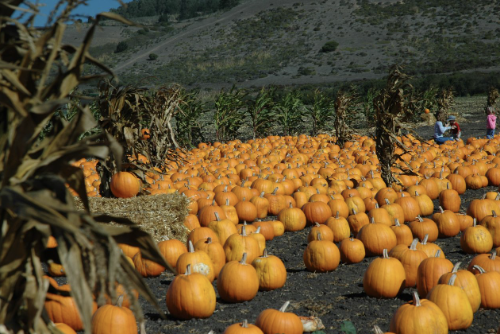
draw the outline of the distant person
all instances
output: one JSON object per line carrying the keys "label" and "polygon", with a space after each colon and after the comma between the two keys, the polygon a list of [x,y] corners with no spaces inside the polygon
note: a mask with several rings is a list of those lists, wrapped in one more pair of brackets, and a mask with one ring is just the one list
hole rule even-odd
{"label": "distant person", "polygon": [[487,117],[487,131],[486,135],[487,139],[493,139],[495,134],[496,124],[496,117],[494,108],[492,106],[488,106],[486,109]]}
{"label": "distant person", "polygon": [[444,123],[446,119],[446,115],[443,111],[439,111],[436,116],[437,121],[436,122],[434,126],[434,141],[438,144],[440,145],[448,141],[452,141],[455,140],[451,137],[444,137],[444,133],[452,128],[448,123],[446,124],[442,124]]}
{"label": "distant person", "polygon": [[450,134],[453,139],[456,140],[460,139],[461,135],[461,130],[459,125],[457,121],[456,122],[456,117],[452,115],[450,115],[447,120],[447,122],[449,122],[451,128],[450,130]]}

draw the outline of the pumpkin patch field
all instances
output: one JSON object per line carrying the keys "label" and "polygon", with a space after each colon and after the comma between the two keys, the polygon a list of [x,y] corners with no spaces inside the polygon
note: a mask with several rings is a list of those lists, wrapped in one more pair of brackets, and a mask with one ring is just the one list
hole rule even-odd
{"label": "pumpkin patch field", "polygon": [[[140,207],[143,198],[143,217],[151,210],[145,203],[177,197],[185,201],[171,224],[178,226],[162,232],[157,228],[148,229],[157,241],[160,250],[176,275],[168,269],[145,259],[132,247],[121,245],[132,266],[139,271],[161,306],[162,313],[140,297],[140,303],[145,315],[145,328],[148,333],[270,333],[355,333],[380,333],[375,325],[383,332],[406,333],[496,333],[500,326],[500,261],[496,255],[500,242],[500,202],[497,196],[500,182],[500,159],[494,155],[500,147],[500,137],[490,140],[472,137],[483,135],[481,125],[463,120],[468,129],[463,141],[438,147],[432,141],[421,142],[410,135],[399,139],[412,150],[399,158],[398,164],[407,163],[417,175],[401,175],[397,168],[391,169],[401,184],[386,187],[378,169],[374,141],[367,137],[357,137],[340,148],[330,136],[270,137],[247,142],[235,141],[224,144],[203,144],[185,155],[184,166],[171,163],[172,170],[146,174],[150,184],[142,184],[151,194],[128,199],[108,199],[100,201],[118,201],[124,213],[133,200]],[[140,190],[141,183],[134,175],[120,174],[111,188],[116,197],[131,197]],[[45,269],[60,284],[65,283],[64,269],[50,262]],[[422,126],[417,131],[420,136],[430,139],[432,126]],[[99,179],[91,178],[87,190],[92,197]],[[99,320],[112,310],[102,310],[93,317]],[[55,322],[62,322],[55,313],[49,313]],[[99,199],[94,199],[95,210],[99,211]],[[123,318],[132,317],[123,307]],[[128,304],[127,294],[119,303]],[[141,216],[141,209],[136,208],[136,216]],[[81,331],[81,322],[73,327]]]}

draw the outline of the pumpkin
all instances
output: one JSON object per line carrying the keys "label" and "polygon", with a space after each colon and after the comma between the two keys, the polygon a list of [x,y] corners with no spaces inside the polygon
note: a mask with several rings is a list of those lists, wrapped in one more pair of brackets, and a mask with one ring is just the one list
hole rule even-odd
{"label": "pumpkin", "polygon": [[293,208],[290,204],[289,208],[284,209],[278,213],[278,220],[282,222],[286,231],[298,231],[304,229],[307,223],[306,217],[303,211],[299,208]]}
{"label": "pumpkin", "polygon": [[456,236],[460,231],[460,224],[457,217],[455,213],[449,210],[445,210],[441,207],[439,207],[440,212],[435,213],[432,217],[432,219],[436,224],[438,228],[438,233],[439,237],[444,238]]}
{"label": "pumpkin", "polygon": [[141,184],[138,178],[134,174],[127,172],[119,172],[111,176],[110,189],[114,196],[120,198],[128,198],[135,197],[139,193],[141,188]]}
{"label": "pumpkin", "polygon": [[349,238],[349,237],[351,233],[350,229],[349,224],[346,218],[340,216],[339,212],[337,211],[335,216],[328,219],[325,224],[327,226],[332,230],[333,234],[333,241],[336,242],[340,242],[345,239]]}
{"label": "pumpkin", "polygon": [[63,323],[54,323],[55,327],[60,331],[65,334],[77,334],[71,327]]}
{"label": "pumpkin", "polygon": [[398,219],[395,220],[395,225],[390,227],[396,235],[397,243],[398,244],[403,244],[407,246],[408,246],[412,243],[413,239],[413,235],[411,230],[410,227],[404,224],[402,225],[400,224]]}
{"label": "pumpkin", "polygon": [[428,235],[425,235],[424,239],[419,243],[418,243],[416,248],[425,252],[426,253],[428,257],[433,257],[436,255],[438,250],[440,251],[439,256],[445,259],[445,255],[443,251],[440,246],[434,243],[430,242],[428,242]]}
{"label": "pumpkin", "polygon": [[389,214],[391,218],[392,224],[394,224],[396,219],[400,222],[403,223],[405,220],[404,211],[402,207],[398,204],[396,203],[392,203],[391,204],[387,198],[385,203],[381,208],[385,209]]}
{"label": "pumpkin", "polygon": [[369,220],[368,215],[364,212],[359,212],[359,213],[355,210],[353,210],[353,214],[349,215],[347,219],[351,231],[355,236],[360,231],[363,226],[369,224]]}
{"label": "pumpkin", "polygon": [[258,242],[259,246],[259,256],[262,255],[266,247],[266,239],[262,233],[261,232],[261,226],[259,226],[255,232],[249,233],[249,236],[253,238]]}
{"label": "pumpkin", "polygon": [[235,225],[231,220],[227,219],[221,219],[218,212],[214,212],[215,217],[216,219],[212,221],[207,226],[214,231],[217,235],[220,243],[224,244],[227,239],[233,234],[237,234],[238,233],[237,229]]}
{"label": "pumpkin", "polygon": [[480,254],[475,256],[471,261],[468,266],[468,270],[477,275],[479,272],[474,269],[474,266],[477,265],[481,267],[487,271],[495,271],[500,272],[500,259],[497,254],[496,248],[489,254]]}
{"label": "pumpkin", "polygon": [[397,245],[397,239],[395,234],[391,228],[388,225],[380,223],[375,223],[372,217],[372,222],[369,224],[363,226],[359,231],[356,238],[362,241],[365,247],[366,254],[369,256],[373,256],[382,255],[383,249],[391,249]]}
{"label": "pumpkin", "polygon": [[467,270],[458,270],[460,266],[461,262],[457,262],[453,268],[451,272],[443,274],[440,278],[438,282],[440,284],[446,284],[454,273],[457,277],[453,285],[460,287],[464,291],[467,296],[471,306],[473,312],[475,312],[479,309],[481,302],[481,296],[477,280],[474,274]]}
{"label": "pumpkin", "polygon": [[209,237],[214,241],[220,242],[219,241],[219,239],[216,233],[211,229],[207,227],[199,227],[194,229],[188,234],[187,241],[192,241],[193,245],[197,243],[200,240],[205,240]]}
{"label": "pumpkin", "polygon": [[334,235],[332,230],[327,226],[323,224],[319,224],[318,222],[315,222],[308,235],[307,242],[309,243],[314,240],[317,240],[317,236],[320,235],[322,240],[325,240],[333,242],[334,240]]}
{"label": "pumpkin", "polygon": [[419,216],[416,219],[408,224],[413,234],[413,236],[422,240],[424,239],[426,235],[429,242],[433,242],[433,241],[437,240],[439,233],[438,227],[434,221],[428,218],[423,218]]}
{"label": "pumpkin", "polygon": [[481,267],[475,264],[473,269],[480,273],[476,277],[480,292],[481,298],[481,306],[485,309],[496,309],[500,308],[500,273],[495,271],[486,271]]}
{"label": "pumpkin", "polygon": [[494,247],[499,247],[500,245],[500,217],[498,216],[497,215],[495,210],[493,210],[491,216],[487,216],[483,218],[480,222],[480,224],[488,229],[492,237]]}
{"label": "pumpkin", "polygon": [[50,276],[57,277],[66,276],[66,273],[64,268],[62,264],[60,264],[53,262],[54,261],[50,259],[46,262],[48,262],[48,272]]}
{"label": "pumpkin", "polygon": [[255,324],[266,334],[286,333],[287,334],[303,334],[303,326],[301,321],[299,317],[293,313],[289,312],[286,312],[286,309],[290,303],[288,300],[279,310],[267,309],[261,312],[257,318]]}
{"label": "pumpkin", "polygon": [[449,210],[455,213],[459,213],[461,203],[461,199],[459,194],[456,190],[449,188],[444,190],[440,193],[439,198],[440,207],[444,208],[445,210]]}
{"label": "pumpkin", "polygon": [[223,246],[226,256],[226,261],[240,261],[244,253],[246,253],[248,262],[252,261],[260,255],[260,247],[258,241],[254,238],[246,234],[246,228],[243,226],[241,234],[234,234],[229,237],[226,241]]}
{"label": "pumpkin", "polygon": [[211,283],[215,278],[215,269],[212,261],[209,256],[206,252],[200,250],[196,251],[192,242],[188,240],[188,252],[181,254],[178,259],[176,265],[176,270],[177,274],[181,274],[186,272],[187,265],[191,265],[191,271],[194,273],[199,273],[207,277],[207,278]]}
{"label": "pumpkin", "polygon": [[244,252],[240,262],[235,260],[227,262],[222,269],[219,275],[217,283],[217,290],[221,299],[227,302],[235,303],[252,300],[256,295],[259,289],[259,279],[256,271],[254,267],[247,263],[247,254]]}
{"label": "pumpkin", "polygon": [[[51,292],[47,292],[44,306],[50,319],[55,323],[65,323],[75,331],[79,331],[83,330],[83,324],[74,299],[70,296],[66,296]],[[58,287],[53,286],[57,290],[65,292],[69,292],[71,290],[69,285],[65,284]],[[92,314],[97,310],[97,304],[93,301],[92,308]]]}
{"label": "pumpkin", "polygon": [[439,284],[433,287],[427,296],[427,299],[435,303],[443,312],[447,320],[449,330],[460,330],[468,328],[472,324],[473,318],[473,310],[466,294],[461,287],[455,286],[456,274],[452,274],[447,284]]}
{"label": "pumpkin", "polygon": [[185,273],[175,276],[168,289],[166,295],[166,305],[168,310],[173,317],[180,319],[188,320],[194,318],[207,318],[211,316],[215,310],[216,304],[216,296],[215,291],[211,283],[206,276],[195,272],[191,272],[191,265],[188,263]]}
{"label": "pumpkin", "polygon": [[404,213],[404,220],[405,222],[409,222],[414,220],[421,214],[421,210],[419,205],[417,201],[412,197],[408,196],[404,196],[402,193],[402,197],[396,198],[395,203],[400,205],[403,209]]}
{"label": "pumpkin", "polygon": [[194,246],[195,251],[202,251],[206,253],[212,261],[214,272],[214,279],[217,279],[221,269],[225,265],[226,261],[226,256],[222,245],[218,241],[214,241],[209,237],[205,240],[199,240]]}
{"label": "pumpkin", "polygon": [[390,258],[388,255],[387,249],[383,249],[382,257],[375,258],[370,264],[366,270],[363,277],[363,288],[367,295],[377,298],[394,298],[404,289],[406,276],[405,275],[405,270],[400,261],[394,258]]}
{"label": "pumpkin", "polygon": [[489,231],[486,227],[480,225],[476,225],[476,218],[473,221],[473,226],[466,228],[462,234],[460,240],[460,244],[462,249],[465,253],[472,254],[476,253],[480,254],[489,252],[493,247],[493,239]]}
{"label": "pumpkin", "polygon": [[91,328],[92,334],[116,334],[120,333],[129,334],[138,334],[135,316],[131,310],[122,306],[123,296],[120,296],[116,305],[103,305],[93,315],[91,323]]}
{"label": "pumpkin", "polygon": [[420,264],[417,271],[417,290],[420,296],[427,296],[428,292],[436,285],[437,285],[440,277],[444,274],[451,271],[453,269],[453,265],[448,259],[440,258],[440,251],[438,251],[434,257],[429,257],[423,260]]}
{"label": "pumpkin", "polygon": [[[260,233],[264,236],[266,241],[268,241],[273,240],[275,235],[274,232],[274,228],[270,222],[268,221],[259,221],[252,223],[252,225],[250,225],[256,228],[256,231],[259,227],[260,229]],[[251,234],[250,233],[247,229],[247,234]]]}
{"label": "pumpkin", "polygon": [[264,249],[263,255],[255,259],[252,264],[256,270],[259,282],[259,290],[266,291],[277,289],[283,287],[286,281],[287,277],[287,272],[285,266],[281,260],[281,259],[276,256],[268,254],[267,249]]}
{"label": "pumpkin", "polygon": [[257,208],[252,202],[248,201],[246,201],[244,196],[243,200],[236,203],[235,208],[238,215],[239,221],[241,222],[243,221],[252,222],[256,220],[258,215]]}
{"label": "pumpkin", "polygon": [[249,324],[247,320],[246,319],[241,323],[237,323],[229,326],[224,330],[223,334],[263,334],[262,330],[256,326],[252,324]]}
{"label": "pumpkin", "polygon": [[331,241],[323,240],[322,241],[321,236],[318,232],[317,240],[314,240],[309,243],[306,248],[303,255],[303,260],[306,267],[309,271],[322,273],[335,270],[338,266],[340,262],[340,253],[337,246]]}
{"label": "pumpkin", "polygon": [[168,264],[173,268],[175,268],[178,259],[182,254],[187,252],[188,250],[184,243],[176,239],[168,239],[170,240],[165,240],[158,243],[158,248]]}
{"label": "pumpkin", "polygon": [[301,208],[305,215],[307,223],[312,224],[316,222],[323,224],[333,215],[330,208],[327,203],[321,202],[308,202]]}
{"label": "pumpkin", "polygon": [[373,219],[375,223],[381,223],[390,226],[392,226],[394,221],[389,213],[386,209],[387,208],[380,208],[378,204],[379,203],[375,204],[375,208],[371,209],[368,213],[368,217],[370,221]]}
{"label": "pumpkin", "polygon": [[346,238],[341,241],[339,249],[342,262],[348,264],[352,264],[361,262],[365,257],[365,248],[362,241],[351,237],[352,238]]}
{"label": "pumpkin", "polygon": [[470,216],[465,214],[457,213],[456,215],[459,221],[460,225],[460,231],[462,232],[468,227],[473,226],[474,222],[474,218]]}
{"label": "pumpkin", "polygon": [[156,277],[160,275],[164,272],[166,268],[161,265],[157,263],[147,259],[143,259],[140,252],[134,256],[133,261],[135,269],[144,277]]}
{"label": "pumpkin", "polygon": [[267,217],[268,213],[269,205],[269,201],[268,199],[264,197],[265,193],[266,192],[261,192],[260,196],[255,196],[250,199],[250,202],[254,204],[257,210],[257,218],[262,219],[266,217]]}
{"label": "pumpkin", "polygon": [[149,129],[145,128],[143,128],[142,130],[141,128],[141,133],[140,140],[143,140],[144,141],[149,139],[150,138],[150,134]]}
{"label": "pumpkin", "polygon": [[399,307],[392,317],[390,324],[390,331],[400,334],[426,334],[430,333],[437,334],[448,334],[448,326],[446,317],[438,306],[434,303],[426,299],[420,299],[417,292],[413,292],[413,302],[407,303]]}
{"label": "pumpkin", "polygon": [[416,237],[411,244],[408,250],[402,253],[400,257],[398,258],[403,265],[405,270],[406,279],[405,283],[405,287],[415,287],[417,280],[417,271],[420,264],[424,259],[428,258],[427,254],[421,250],[418,250],[416,246],[419,240]]}
{"label": "pumpkin", "polygon": [[413,197],[417,202],[419,206],[421,215],[426,216],[431,215],[434,211],[434,205],[432,201],[428,195],[424,194],[420,194],[417,192],[415,192],[415,196]]}

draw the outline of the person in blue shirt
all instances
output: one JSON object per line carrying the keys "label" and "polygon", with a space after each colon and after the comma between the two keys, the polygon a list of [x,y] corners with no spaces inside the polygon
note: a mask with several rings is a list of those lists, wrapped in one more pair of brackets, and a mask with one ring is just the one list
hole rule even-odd
{"label": "person in blue shirt", "polygon": [[445,138],[444,133],[452,128],[449,123],[444,124],[444,123],[446,119],[446,115],[443,111],[439,111],[436,116],[437,121],[436,122],[434,126],[434,141],[438,144],[440,145],[448,141],[452,141],[455,140],[451,137],[446,137]]}

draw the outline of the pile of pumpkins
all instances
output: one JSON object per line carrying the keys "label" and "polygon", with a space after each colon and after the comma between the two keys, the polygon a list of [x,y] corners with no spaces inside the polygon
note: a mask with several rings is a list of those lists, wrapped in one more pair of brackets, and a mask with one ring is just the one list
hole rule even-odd
{"label": "pile of pumpkins", "polygon": [[[467,328],[472,323],[473,313],[480,308],[500,308],[500,261],[496,256],[496,247],[500,247],[500,197],[497,192],[491,192],[471,202],[465,214],[459,213],[461,202],[460,196],[467,190],[500,185],[500,158],[494,155],[500,148],[500,137],[491,140],[470,138],[465,143],[461,141],[437,145],[432,142],[421,142],[410,136],[398,138],[409,149],[406,153],[397,147],[397,166],[406,166],[407,173],[400,167],[391,168],[398,181],[389,188],[382,179],[374,139],[361,136],[339,148],[334,138],[327,135],[313,137],[302,136],[270,137],[242,142],[237,140],[226,143],[203,144],[183,155],[184,161],[167,163],[165,170],[155,169],[146,174],[147,184],[142,184],[132,173],[120,172],[113,176],[111,190],[116,197],[134,197],[144,187],[151,195],[178,192],[190,198],[189,213],[183,223],[189,231],[187,245],[175,239],[162,241],[157,245],[167,261],[178,273],[167,291],[166,302],[170,314],[179,319],[204,318],[211,316],[215,308],[215,292],[211,282],[216,278],[219,297],[229,302],[250,301],[259,291],[281,288],[286,283],[286,270],[280,258],[266,253],[266,242],[287,232],[299,231],[310,225],[308,245],[303,254],[305,268],[314,272],[329,272],[335,270],[341,261],[347,264],[359,263],[367,256],[375,257],[364,274],[363,287],[368,296],[380,298],[393,298],[405,288],[417,288],[413,302],[400,307],[391,321],[391,332],[407,333],[407,327],[424,327],[415,333],[428,333],[432,327],[438,333]],[[459,270],[459,264],[453,265],[434,241],[440,238],[454,237],[461,232],[460,244],[464,252],[477,255],[466,270]],[[137,249],[127,245],[120,247],[143,277],[159,276],[166,268],[141,257]],[[78,161],[85,175],[94,178],[93,163]],[[270,331],[261,324],[260,329],[265,333],[296,333],[292,329],[274,328]],[[416,324],[426,311],[430,322]],[[440,205],[436,213],[433,202],[437,198]],[[89,184],[95,188],[98,179]]]}

